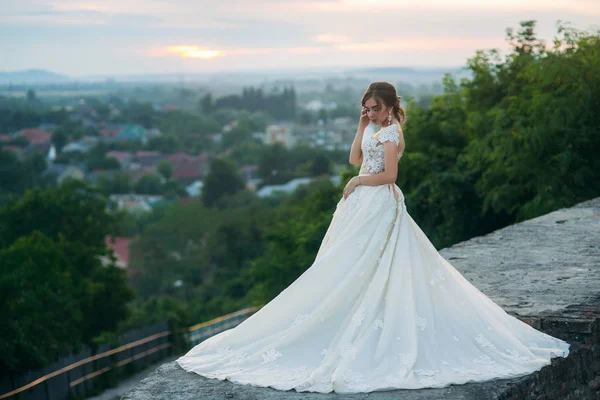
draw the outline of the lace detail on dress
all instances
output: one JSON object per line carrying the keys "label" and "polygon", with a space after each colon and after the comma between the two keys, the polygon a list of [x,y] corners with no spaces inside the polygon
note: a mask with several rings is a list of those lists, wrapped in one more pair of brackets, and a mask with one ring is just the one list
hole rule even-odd
{"label": "lace detail on dress", "polygon": [[361,306],[359,310],[353,315],[351,322],[351,326],[358,327],[361,325],[363,320],[365,316],[365,307]]}
{"label": "lace detail on dress", "polygon": [[438,268],[431,274],[430,285],[433,286],[437,283],[442,281],[445,280],[445,276],[442,270]]}
{"label": "lace detail on dress", "polygon": [[275,349],[270,349],[270,350],[262,354],[263,361],[262,364],[270,363],[282,356],[282,353]]}
{"label": "lace detail on dress", "polygon": [[[367,134],[364,136],[361,149],[363,153],[363,162],[361,168],[360,173],[369,173],[376,174],[382,172],[385,166],[384,159],[384,146],[381,144],[387,141],[392,141],[397,145],[399,142],[399,133],[396,125],[392,124],[382,129],[377,138]],[[400,160],[403,153],[398,153],[397,159]]]}
{"label": "lace detail on dress", "polygon": [[427,319],[419,316],[417,316],[416,321],[416,325],[422,330],[420,331],[424,331],[427,326]]}
{"label": "lace detail on dress", "polygon": [[382,143],[386,141],[391,141],[393,142],[397,145],[399,142],[399,137],[397,128],[396,124],[391,124],[390,126],[384,127],[378,137],[378,141]]}

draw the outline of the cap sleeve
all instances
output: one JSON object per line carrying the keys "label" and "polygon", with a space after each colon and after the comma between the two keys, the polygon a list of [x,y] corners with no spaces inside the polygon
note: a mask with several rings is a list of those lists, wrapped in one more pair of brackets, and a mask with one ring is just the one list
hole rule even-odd
{"label": "cap sleeve", "polygon": [[381,133],[379,135],[378,140],[382,143],[386,141],[391,141],[398,145],[399,141],[399,136],[396,124],[392,124],[382,129]]}

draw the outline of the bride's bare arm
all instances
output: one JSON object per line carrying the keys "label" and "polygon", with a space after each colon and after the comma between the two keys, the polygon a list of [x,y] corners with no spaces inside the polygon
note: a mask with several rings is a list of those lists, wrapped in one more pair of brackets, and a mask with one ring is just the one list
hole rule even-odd
{"label": "bride's bare arm", "polygon": [[349,163],[353,165],[360,164],[363,160],[363,156],[361,146],[364,131],[365,127],[359,126],[356,133],[354,140],[351,147],[349,158]]}

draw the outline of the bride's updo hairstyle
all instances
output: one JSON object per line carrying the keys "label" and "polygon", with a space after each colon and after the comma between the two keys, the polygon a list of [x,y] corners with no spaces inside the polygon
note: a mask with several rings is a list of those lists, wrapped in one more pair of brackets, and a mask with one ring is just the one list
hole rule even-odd
{"label": "bride's updo hairstyle", "polygon": [[369,85],[362,98],[361,103],[363,107],[367,99],[373,98],[379,106],[383,102],[384,105],[388,107],[392,107],[392,112],[395,117],[400,123],[401,127],[404,123],[406,118],[405,111],[401,104],[401,96],[398,96],[395,87],[390,83],[380,81],[382,82],[374,82]]}

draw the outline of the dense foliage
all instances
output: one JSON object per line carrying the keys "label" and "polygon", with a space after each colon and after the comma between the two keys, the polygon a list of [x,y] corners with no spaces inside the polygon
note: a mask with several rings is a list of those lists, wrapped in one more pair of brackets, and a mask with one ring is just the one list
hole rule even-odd
{"label": "dense foliage", "polygon": [[[0,209],[0,313],[6,322],[0,325],[0,374],[40,368],[79,344],[96,347],[96,338],[107,332],[114,332],[129,313],[127,304],[135,295],[127,285],[124,271],[114,265],[104,245],[105,236],[115,227],[115,218],[105,212],[105,200],[83,185],[73,181],[57,188],[44,190],[28,190],[23,197],[10,201]],[[108,257],[106,265],[102,264],[102,257]]]}

